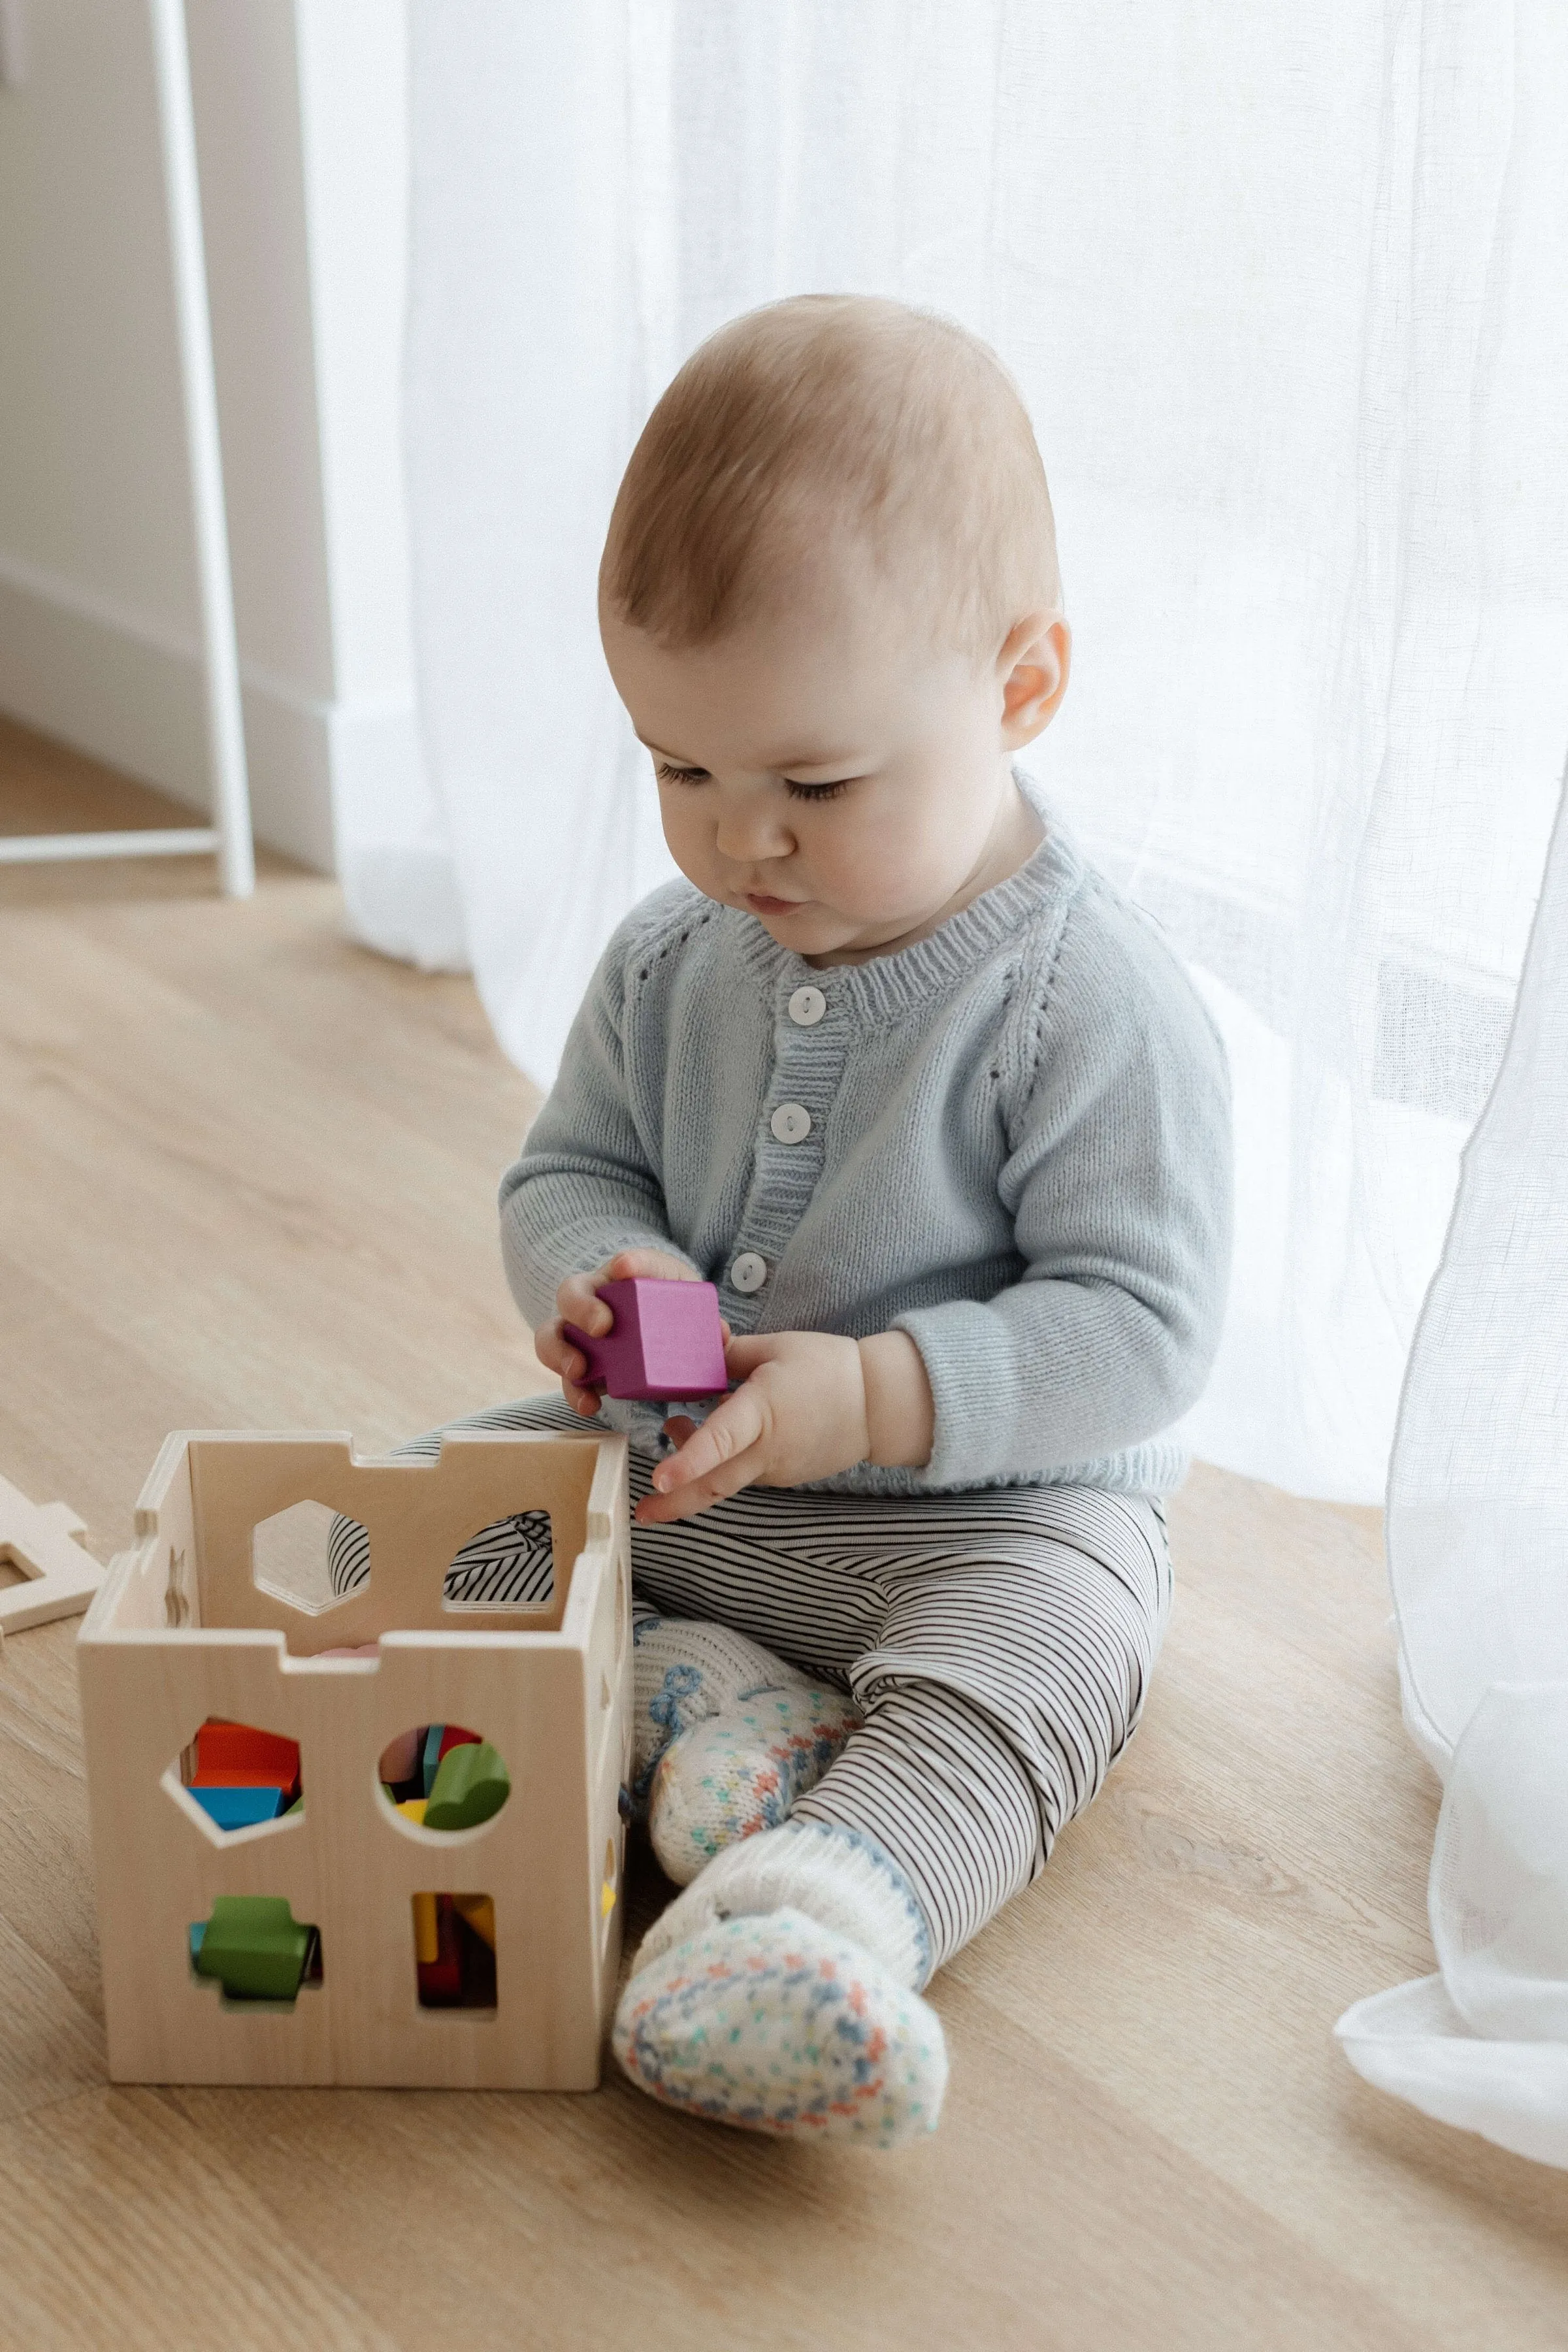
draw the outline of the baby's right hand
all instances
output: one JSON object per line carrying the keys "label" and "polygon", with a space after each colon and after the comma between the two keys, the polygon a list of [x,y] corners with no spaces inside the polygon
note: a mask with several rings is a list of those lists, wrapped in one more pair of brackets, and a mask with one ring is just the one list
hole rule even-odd
{"label": "baby's right hand", "polygon": [[611,1310],[596,1295],[600,1286],[611,1281],[648,1278],[692,1281],[702,1279],[688,1264],[672,1255],[653,1249],[638,1248],[620,1252],[599,1268],[567,1277],[557,1289],[557,1317],[536,1332],[533,1344],[540,1361],[561,1377],[563,1394],[574,1411],[587,1418],[596,1413],[602,1397],[599,1389],[581,1385],[588,1365],[580,1349],[565,1337],[563,1326],[569,1322],[595,1339],[607,1334],[614,1324]]}

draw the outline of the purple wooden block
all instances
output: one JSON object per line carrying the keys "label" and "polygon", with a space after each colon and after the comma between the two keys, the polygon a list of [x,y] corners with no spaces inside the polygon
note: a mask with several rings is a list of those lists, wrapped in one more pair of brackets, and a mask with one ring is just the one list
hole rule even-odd
{"label": "purple wooden block", "polygon": [[712,1284],[666,1279],[637,1278],[604,1284],[597,1293],[616,1318],[610,1334],[592,1339],[573,1325],[564,1326],[565,1336],[584,1353],[589,1370],[584,1386],[603,1386],[612,1398],[646,1401],[679,1400],[723,1393],[728,1387],[717,1292]]}

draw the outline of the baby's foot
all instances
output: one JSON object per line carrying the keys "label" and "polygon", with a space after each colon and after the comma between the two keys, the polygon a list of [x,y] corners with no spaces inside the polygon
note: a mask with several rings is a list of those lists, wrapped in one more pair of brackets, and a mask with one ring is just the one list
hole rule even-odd
{"label": "baby's foot", "polygon": [[721,1919],[664,1952],[627,1982],[613,2031],[616,2056],[632,2082],[658,2100],[687,2112],[776,2137],[850,2141],[887,2150],[907,2145],[935,2127],[945,2086],[947,2056],[936,2012],[861,1946],[791,1908]]}
{"label": "baby's foot", "polygon": [[923,1914],[906,1874],[877,1841],[847,1826],[797,1819],[726,1847],[648,1929],[618,2006],[613,2046],[626,2074],[652,2095],[693,2113],[785,2137],[852,2139],[886,2148],[902,2145],[935,2127],[947,2073],[941,2021],[914,1990],[929,1974],[931,1944]]}
{"label": "baby's foot", "polygon": [[863,1717],[851,1698],[830,1685],[795,1679],[781,1687],[760,1692],[684,1730],[665,1751],[656,1769],[649,1802],[649,1825],[655,1853],[667,1874],[679,1885],[687,1885],[726,1845],[780,1825],[800,1796],[816,1784]]}
{"label": "baby's foot", "polygon": [[634,1785],[632,1793],[639,1806],[646,1801],[658,1762],[672,1742],[691,1728],[763,1692],[806,1685],[806,1678],[791,1665],[745,1636],[721,1623],[665,1618],[640,1601],[634,1607]]}

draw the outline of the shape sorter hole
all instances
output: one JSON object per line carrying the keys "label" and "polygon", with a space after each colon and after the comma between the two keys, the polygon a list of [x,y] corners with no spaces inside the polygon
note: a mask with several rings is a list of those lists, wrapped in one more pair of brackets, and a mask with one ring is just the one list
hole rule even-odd
{"label": "shape sorter hole", "polygon": [[267,1827],[280,1828],[286,1821],[303,1812],[303,1791],[300,1746],[290,1737],[224,1718],[207,1718],[178,1758],[178,1780],[187,1797],[198,1805],[220,1834]]}
{"label": "shape sorter hole", "polygon": [[497,1961],[494,1901],[489,1895],[481,1893],[430,1892],[415,1894],[411,1899],[418,2006],[443,2011],[494,2011],[497,2004]]}
{"label": "shape sorter hole", "polygon": [[465,1541],[446,1570],[443,1604],[448,1609],[541,1608],[551,1604],[555,1591],[552,1530],[550,1514],[544,1509],[527,1509],[487,1525]]}
{"label": "shape sorter hole", "polygon": [[258,1523],[252,1530],[252,1575],[257,1589],[304,1613],[318,1616],[341,1604],[363,1583],[368,1573],[369,1538],[361,1523],[314,1500],[304,1500]]}
{"label": "shape sorter hole", "polygon": [[287,1897],[219,1895],[206,1921],[193,1922],[188,1931],[190,1964],[195,1976],[219,1987],[223,2007],[263,2005],[293,2010],[299,1990],[322,1982],[321,1942],[316,1926],[295,1921]]}
{"label": "shape sorter hole", "polygon": [[397,1736],[383,1749],[378,1764],[383,1797],[400,1820],[416,1829],[447,1833],[480,1828],[499,1813],[510,1796],[510,1776],[501,1754],[479,1733],[461,1726],[437,1724],[417,1726]]}

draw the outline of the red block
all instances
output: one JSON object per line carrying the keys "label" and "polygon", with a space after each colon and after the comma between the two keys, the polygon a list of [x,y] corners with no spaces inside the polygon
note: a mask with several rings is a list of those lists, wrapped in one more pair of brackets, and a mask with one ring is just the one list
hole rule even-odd
{"label": "red block", "polygon": [[439,1954],[434,1961],[416,1963],[419,2000],[423,2006],[456,2005],[461,2000],[462,1988],[461,1949],[456,1916],[449,1894],[437,1895],[437,1925]]}
{"label": "red block", "polygon": [[300,1749],[298,1741],[244,1725],[215,1720],[203,1724],[196,1733],[196,1760],[191,1781],[193,1786],[279,1787],[291,1795],[296,1790],[300,1774]]}

